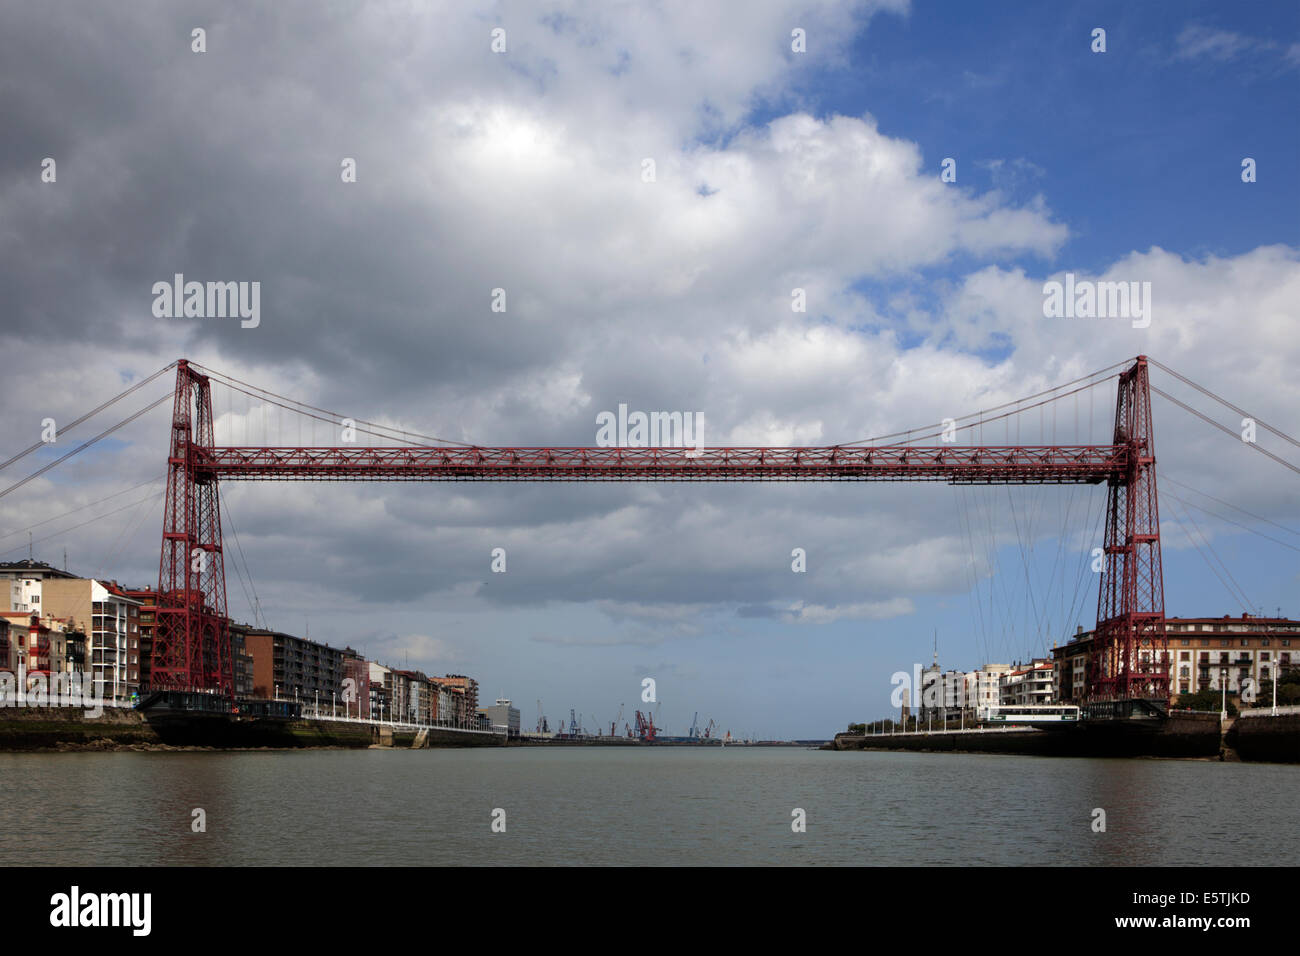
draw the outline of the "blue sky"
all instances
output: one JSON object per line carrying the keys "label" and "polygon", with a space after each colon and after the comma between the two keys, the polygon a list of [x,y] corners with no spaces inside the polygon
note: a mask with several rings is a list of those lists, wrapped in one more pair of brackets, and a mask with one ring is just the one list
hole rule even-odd
{"label": "blue sky", "polygon": [[[815,114],[871,112],[884,132],[918,142],[931,169],[947,156],[958,159],[959,181],[980,190],[1000,188],[1021,201],[1041,192],[1072,233],[1062,253],[1085,267],[1099,268],[1123,251],[1159,246],[1190,256],[1231,255],[1274,241],[1295,244],[1300,230],[1300,185],[1291,167],[1300,144],[1296,39],[1300,31],[1300,8],[1287,4],[1146,3],[1026,4],[919,4],[905,17],[880,15],[852,46],[846,69],[811,70],[801,88]],[[1245,155],[1257,159],[1260,175],[1249,187],[1240,181],[1240,162]],[[1189,53],[1195,39],[1212,40],[1215,33],[1232,35],[1204,54]],[[1091,30],[1106,28],[1106,53],[1091,53]]]}

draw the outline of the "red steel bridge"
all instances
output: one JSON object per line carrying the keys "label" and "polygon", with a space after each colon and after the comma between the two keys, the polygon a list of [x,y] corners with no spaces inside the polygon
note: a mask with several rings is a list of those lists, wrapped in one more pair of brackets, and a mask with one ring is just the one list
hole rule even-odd
{"label": "red steel bridge", "polygon": [[177,362],[152,664],[152,688],[233,695],[218,486],[221,480],[304,481],[526,481],[533,482],[932,481],[959,484],[1105,484],[1107,489],[1103,570],[1088,681],[1090,701],[1168,699],[1169,681],[1148,359],[1140,355],[1120,375],[1112,444],[1100,445],[1013,445],[972,447],[899,445],[796,447],[718,447],[696,452],[689,448],[412,446],[408,447],[222,447],[215,445],[211,381],[186,360]]}

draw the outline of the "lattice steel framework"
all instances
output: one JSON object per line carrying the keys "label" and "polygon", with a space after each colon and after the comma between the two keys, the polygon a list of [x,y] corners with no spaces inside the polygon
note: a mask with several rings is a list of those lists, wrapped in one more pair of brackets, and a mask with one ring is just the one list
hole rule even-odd
{"label": "lattice steel framework", "polygon": [[195,690],[234,695],[226,598],[217,476],[198,466],[199,452],[214,445],[212,402],[209,379],[191,369],[184,359],[178,363],[171,433],[160,564],[157,614],[152,648],[151,687],[156,690]]}
{"label": "lattice steel framework", "polygon": [[1089,695],[1091,699],[1169,698],[1170,685],[1167,637],[1164,610],[1160,538],[1148,364],[1142,355],[1133,366],[1120,375],[1114,434],[1115,445],[1127,447],[1125,470],[1109,476],[1104,553],[1104,570],[1099,593],[1098,617],[1089,669]]}
{"label": "lattice steel framework", "polygon": [[1120,376],[1114,443],[1107,445],[962,447],[897,445],[875,446],[676,448],[416,446],[406,447],[215,447],[209,380],[179,361],[159,587],[159,613],[155,644],[155,687],[233,692],[217,489],[219,480],[434,481],[944,481],[956,484],[1108,484],[1104,567],[1089,677],[1090,700],[1167,696],[1169,686],[1147,360],[1143,355]]}

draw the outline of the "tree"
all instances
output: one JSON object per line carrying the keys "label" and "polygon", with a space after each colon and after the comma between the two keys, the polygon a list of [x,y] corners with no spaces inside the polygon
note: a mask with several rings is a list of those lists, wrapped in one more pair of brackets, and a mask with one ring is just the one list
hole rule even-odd
{"label": "tree", "polygon": [[[1284,671],[1278,680],[1277,695],[1278,706],[1300,704],[1300,669],[1293,667]],[[1272,680],[1263,680],[1254,706],[1271,706],[1273,695]]]}
{"label": "tree", "polygon": [[851,735],[861,736],[866,734],[866,723],[850,723],[847,729],[847,733]]}
{"label": "tree", "polygon": [[[1191,693],[1181,694],[1176,701],[1176,707],[1183,709],[1218,712],[1221,708],[1223,698],[1220,690],[1207,689]],[[1237,707],[1230,695],[1227,701],[1227,713],[1231,716],[1236,716],[1238,712]]]}

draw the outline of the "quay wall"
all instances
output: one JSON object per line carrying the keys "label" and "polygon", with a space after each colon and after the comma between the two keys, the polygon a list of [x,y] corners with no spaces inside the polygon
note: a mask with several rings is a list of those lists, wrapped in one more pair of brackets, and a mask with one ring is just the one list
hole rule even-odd
{"label": "quay wall", "polygon": [[1287,714],[1278,716],[1262,715],[1237,718],[1225,736],[1225,743],[1244,761],[1257,761],[1283,763],[1300,763],[1300,714]]}
{"label": "quay wall", "polygon": [[111,749],[117,747],[148,747],[164,742],[136,710],[105,707],[101,716],[88,717],[81,707],[25,707],[0,710],[0,750],[5,752],[64,749]]}
{"label": "quay wall", "polygon": [[1179,715],[1155,726],[1147,722],[1115,721],[1048,730],[1028,729],[1021,731],[984,731],[976,730],[928,734],[922,733],[868,736],[840,734],[822,749],[835,750],[904,750],[924,752],[992,753],[1043,756],[1105,757],[1218,757],[1222,748],[1217,716],[1206,719],[1199,715]]}
{"label": "quay wall", "polygon": [[377,724],[314,719],[243,718],[200,714],[148,714],[132,709],[105,707],[101,715],[89,717],[80,707],[24,707],[0,710],[0,752],[200,748],[225,749],[270,748],[280,749],[393,747],[398,748],[502,746],[504,739],[501,735],[459,732],[442,728],[427,728],[423,732]]}

